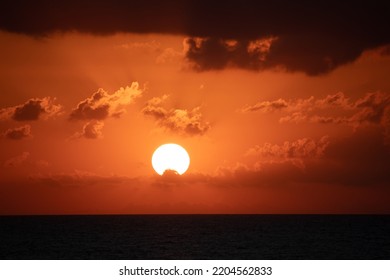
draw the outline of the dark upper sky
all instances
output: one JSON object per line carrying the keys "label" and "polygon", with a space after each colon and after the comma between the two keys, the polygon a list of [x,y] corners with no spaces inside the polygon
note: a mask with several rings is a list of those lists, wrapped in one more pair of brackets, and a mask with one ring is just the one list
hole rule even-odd
{"label": "dark upper sky", "polygon": [[[316,75],[328,72],[340,65],[354,61],[363,51],[390,43],[388,16],[390,12],[390,3],[383,1],[362,1],[351,3],[336,1],[257,1],[251,0],[231,1],[177,0],[163,1],[148,0],[144,1],[56,1],[41,0],[37,1],[1,1],[0,28],[7,31],[39,36],[48,35],[53,32],[77,31],[105,35],[121,32],[179,34],[183,35],[207,38],[198,49],[191,48],[187,56],[198,65],[198,70],[207,70],[220,69],[232,62],[240,68],[258,70],[283,65],[288,71],[302,71],[310,75]],[[247,47],[247,40],[258,39],[275,35],[279,39],[273,44],[266,63],[253,66],[247,53],[229,52],[221,39],[236,39],[242,46]],[[226,53],[226,57],[214,57],[222,53]],[[235,60],[232,56],[240,58]]]}
{"label": "dark upper sky", "polygon": [[182,34],[193,36],[207,36],[239,39],[244,38],[256,38],[268,35],[308,34],[315,36],[319,34],[329,38],[355,38],[357,42],[369,41],[373,44],[389,42],[389,31],[387,19],[389,12],[389,4],[384,1],[361,1],[352,4],[338,1],[257,1],[251,0],[231,1],[178,0],[158,1],[154,0],[132,1],[115,0],[107,1],[50,1],[46,0],[30,1],[19,1],[2,1],[1,18],[1,28],[10,31],[31,34],[44,34],[54,31],[64,31],[75,30],[100,34],[119,32],[148,32]]}

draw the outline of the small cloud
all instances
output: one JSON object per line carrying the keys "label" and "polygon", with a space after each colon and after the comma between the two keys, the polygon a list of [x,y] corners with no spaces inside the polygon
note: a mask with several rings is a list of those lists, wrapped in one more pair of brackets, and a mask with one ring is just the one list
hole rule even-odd
{"label": "small cloud", "polygon": [[31,131],[31,126],[29,125],[25,125],[23,126],[11,129],[6,130],[3,134],[3,135],[6,139],[15,140],[19,140],[30,137],[32,136]]}
{"label": "small cloud", "polygon": [[56,98],[47,97],[41,98],[43,99],[38,98],[34,98],[29,100],[23,104],[17,106],[0,109],[0,120],[8,120],[12,119],[16,121],[32,121],[37,120],[41,118],[46,119],[57,115],[62,111],[62,106],[58,104],[54,104]]}
{"label": "small cloud", "polygon": [[354,105],[354,108],[358,109],[358,112],[352,116],[349,120],[349,122],[356,126],[357,125],[365,124],[369,123],[376,124],[381,124],[385,116],[385,112],[390,109],[390,94],[386,94],[381,92],[376,92],[374,93],[368,93],[363,97],[357,100]]}
{"label": "small cloud", "polygon": [[30,155],[30,153],[28,152],[23,152],[21,155],[8,159],[4,164],[5,167],[15,167],[19,166],[24,162],[25,162]]}
{"label": "small cloud", "polygon": [[139,84],[134,81],[130,87],[121,88],[113,94],[109,94],[102,89],[100,89],[90,97],[80,102],[71,112],[69,118],[71,120],[103,120],[109,117],[120,117],[125,111],[124,106],[131,104],[135,98],[140,97],[143,91],[143,90],[139,88]]}
{"label": "small cloud", "polygon": [[166,94],[162,98],[155,97],[148,101],[146,105],[142,110],[142,112],[144,115],[153,117],[156,121],[159,126],[174,132],[185,135],[193,136],[198,135],[202,135],[207,132],[210,128],[210,124],[208,122],[204,122],[202,115],[200,111],[200,107],[196,107],[190,111],[185,109],[165,109],[162,105],[168,97]]}
{"label": "small cloud", "polygon": [[70,138],[75,139],[82,138],[93,139],[98,139],[103,137],[102,130],[104,126],[104,122],[100,121],[90,121],[83,126],[83,130],[81,133],[77,132]]}
{"label": "small cloud", "polygon": [[295,123],[297,124],[303,122],[307,120],[307,115],[301,112],[293,112],[294,113],[290,113],[292,114],[280,118],[279,121],[281,123]]}
{"label": "small cloud", "polygon": [[163,174],[162,174],[160,179],[166,182],[178,182],[182,177],[176,170],[172,170],[169,169],[165,170]]}

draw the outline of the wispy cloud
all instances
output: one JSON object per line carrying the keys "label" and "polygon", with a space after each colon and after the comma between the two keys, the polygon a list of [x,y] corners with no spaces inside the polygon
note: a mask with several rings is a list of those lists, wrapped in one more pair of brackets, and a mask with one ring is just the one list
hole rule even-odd
{"label": "wispy cloud", "polygon": [[19,166],[24,162],[25,162],[30,155],[30,153],[28,152],[23,152],[22,154],[11,158],[6,161],[5,160],[4,166],[7,167],[15,167]]}
{"label": "wispy cloud", "polygon": [[368,93],[354,101],[349,98],[342,92],[326,96],[325,98],[316,98],[312,96],[306,99],[302,99],[290,100],[280,99],[272,101],[261,101],[253,105],[248,105],[242,108],[241,112],[247,113],[251,112],[268,113],[278,111],[283,115],[279,118],[280,123],[300,123],[305,122],[327,124],[342,124],[349,125],[355,128],[366,125],[373,124],[381,125],[386,128],[388,123],[388,117],[390,109],[390,94],[379,92]]}

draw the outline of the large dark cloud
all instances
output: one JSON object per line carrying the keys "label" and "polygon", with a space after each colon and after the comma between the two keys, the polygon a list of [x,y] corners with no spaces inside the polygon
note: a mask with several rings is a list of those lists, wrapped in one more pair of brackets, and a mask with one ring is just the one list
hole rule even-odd
{"label": "large dark cloud", "polygon": [[[112,1],[51,1],[47,0],[27,1],[17,1],[5,0],[0,3],[0,29],[37,36],[46,35],[56,31],[76,31],[97,34],[111,34],[122,32],[180,34],[191,37],[189,44],[197,37],[204,38],[204,42],[198,50],[191,44],[186,56],[200,70],[220,69],[231,66],[255,70],[274,68],[283,68],[289,71],[301,71],[313,75],[327,72],[340,65],[354,61],[364,50],[390,44],[388,17],[390,13],[390,3],[385,1],[361,1],[357,2],[323,1],[283,1],[229,0],[225,1],[189,0],[181,0],[159,1],[155,0],[135,1],[116,0]],[[279,38],[272,45],[267,56],[251,53],[247,48],[253,41],[271,36]],[[233,52],[225,43],[225,39],[235,39],[239,43]]]}

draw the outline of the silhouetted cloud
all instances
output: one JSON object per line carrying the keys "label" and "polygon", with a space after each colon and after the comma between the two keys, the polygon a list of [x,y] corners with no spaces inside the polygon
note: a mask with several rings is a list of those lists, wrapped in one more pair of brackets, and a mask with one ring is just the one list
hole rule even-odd
{"label": "silhouetted cloud", "polygon": [[101,121],[90,121],[83,126],[83,131],[80,133],[78,132],[74,134],[71,138],[75,139],[76,138],[84,138],[82,137],[89,139],[98,139],[103,137],[102,130],[104,126],[104,123]]}
{"label": "silhouetted cloud", "polygon": [[[330,0],[291,2],[282,1],[228,0],[223,2],[202,0],[183,0],[161,1],[156,0],[130,1],[115,0],[99,1],[86,0],[81,3],[74,0],[57,2],[54,6],[50,0],[22,1],[3,0],[0,9],[0,28],[7,31],[27,34],[35,36],[42,36],[57,32],[77,31],[101,35],[114,34],[121,32],[177,34],[189,36],[187,57],[199,71],[236,67],[253,70],[274,69],[284,69],[288,71],[301,71],[311,75],[315,75],[328,72],[342,65],[356,60],[364,50],[380,47],[390,43],[387,18],[390,11],[390,4],[385,1],[366,1],[350,3]],[[255,48],[256,43],[267,38],[277,38],[271,45],[268,52],[263,52],[262,47],[254,52],[249,51]],[[203,43],[196,45],[197,38],[201,38]]]}
{"label": "silhouetted cloud", "polygon": [[133,82],[130,87],[121,88],[113,94],[109,94],[101,88],[95,93],[90,97],[80,102],[71,112],[69,118],[71,120],[103,120],[109,117],[119,117],[125,112],[124,107],[125,106],[132,103],[135,98],[140,97],[143,91],[139,86],[138,82]]}
{"label": "silhouetted cloud", "polygon": [[3,134],[4,137],[11,140],[19,140],[30,137],[32,136],[31,131],[31,126],[29,125],[25,125],[23,126],[6,130]]}
{"label": "silhouetted cloud", "polygon": [[198,135],[202,135],[207,132],[210,128],[210,123],[202,121],[202,115],[200,111],[200,107],[197,107],[189,111],[185,109],[172,109],[166,110],[162,105],[168,97],[167,95],[160,98],[155,97],[148,101],[146,105],[142,110],[142,112],[144,115],[153,117],[156,121],[158,125],[173,132],[185,135],[193,136]]}
{"label": "silhouetted cloud", "polygon": [[29,100],[25,103],[17,106],[0,109],[0,120],[7,120],[12,119],[18,121],[32,121],[37,120],[41,118],[49,118],[57,115],[61,112],[62,106],[58,104],[54,104],[56,98],[47,97],[42,98],[33,98]]}
{"label": "silhouetted cloud", "polygon": [[16,167],[20,165],[27,160],[27,159],[30,155],[30,153],[28,152],[23,152],[22,154],[14,157],[7,160],[4,164],[5,167]]}

